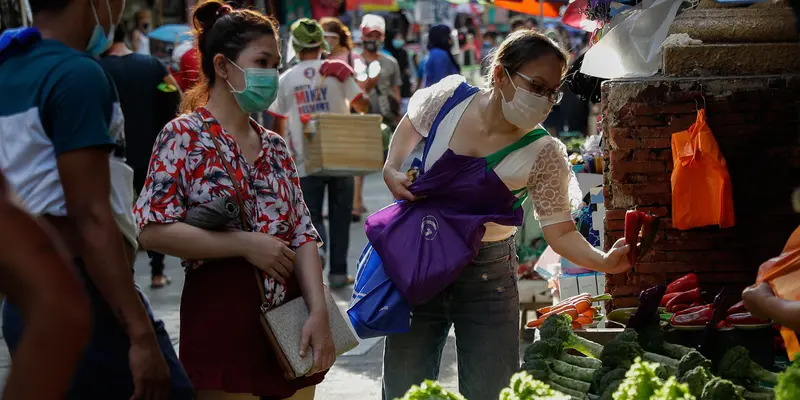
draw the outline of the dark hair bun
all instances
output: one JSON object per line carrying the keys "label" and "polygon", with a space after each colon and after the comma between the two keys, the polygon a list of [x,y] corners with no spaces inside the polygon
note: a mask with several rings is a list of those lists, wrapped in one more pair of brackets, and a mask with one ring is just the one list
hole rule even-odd
{"label": "dark hair bun", "polygon": [[213,1],[208,1],[202,4],[195,9],[193,16],[194,22],[193,20],[194,28],[200,33],[209,30],[219,18],[231,12],[232,8],[228,5],[221,2],[211,0]]}

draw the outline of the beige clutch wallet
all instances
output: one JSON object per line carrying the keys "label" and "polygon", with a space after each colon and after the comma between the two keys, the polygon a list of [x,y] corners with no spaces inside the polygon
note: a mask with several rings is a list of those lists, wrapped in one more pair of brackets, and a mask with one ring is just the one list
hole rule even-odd
{"label": "beige clutch wallet", "polygon": [[[303,326],[309,316],[307,305],[302,296],[271,309],[262,306],[262,326],[278,357],[286,379],[291,380],[304,376],[312,369],[314,359],[313,354],[307,353],[305,357],[300,357],[300,343]],[[325,290],[328,317],[335,351],[337,357],[358,346],[358,341],[345,318],[339,310],[330,292],[326,285]],[[258,272],[257,277],[261,282],[261,277]],[[263,290],[263,282],[258,287]]]}

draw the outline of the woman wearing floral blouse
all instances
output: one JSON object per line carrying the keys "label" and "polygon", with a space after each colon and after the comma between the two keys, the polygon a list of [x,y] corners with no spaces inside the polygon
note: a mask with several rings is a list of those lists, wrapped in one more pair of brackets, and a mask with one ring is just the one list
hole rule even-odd
{"label": "woman wearing floral blouse", "polygon": [[[185,114],[170,122],[161,133],[154,148],[146,183],[134,211],[141,232],[140,241],[145,248],[180,257],[187,272],[181,303],[180,358],[198,392],[198,399],[260,398],[277,399],[310,399],[324,374],[314,374],[329,369],[335,358],[326,309],[318,247],[319,239],[303,199],[294,163],[282,138],[251,120],[248,114],[266,110],[277,92],[277,66],[280,60],[275,27],[271,20],[254,11],[236,10],[213,0],[199,5],[194,14],[204,80],[188,94]],[[257,310],[264,300],[273,307],[292,298],[295,278],[311,313],[303,328],[301,356],[314,358],[314,367],[307,377],[287,382],[282,376],[277,358],[269,346],[261,327]],[[233,220],[227,230],[216,232],[193,227],[183,222],[188,209],[225,197],[238,198],[232,179],[236,181],[242,192],[243,212],[248,226],[242,227],[239,219]],[[253,272],[254,265],[262,272],[267,299],[260,299]],[[229,164],[233,176],[229,176],[225,164]]]}

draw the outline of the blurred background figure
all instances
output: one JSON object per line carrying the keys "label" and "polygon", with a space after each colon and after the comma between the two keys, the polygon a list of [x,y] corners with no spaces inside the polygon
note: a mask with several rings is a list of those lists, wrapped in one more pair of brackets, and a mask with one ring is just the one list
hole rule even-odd
{"label": "blurred background figure", "polygon": [[[125,34],[122,23],[116,27],[113,44],[100,60],[100,64],[111,77],[115,84],[123,114],[126,116],[124,125],[126,140],[126,163],[134,170],[134,193],[140,193],[144,184],[151,154],[156,137],[166,123],[173,119],[176,115],[180,101],[180,89],[172,76],[164,65],[154,57],[133,52],[124,42]],[[155,289],[162,288],[172,282],[164,272],[164,254],[149,251],[151,270],[151,288]]]}
{"label": "blurred background figure", "polygon": [[395,58],[400,68],[401,79],[402,83],[400,87],[400,95],[401,99],[409,99],[413,93],[412,86],[412,82],[413,76],[411,68],[412,64],[409,54],[405,49],[405,40],[402,32],[396,32],[389,30],[391,31],[387,31],[387,37],[392,38],[384,43],[384,47],[391,56]]}
{"label": "blurred background figure", "polygon": [[146,9],[141,9],[134,14],[134,18],[135,26],[131,33],[131,42],[132,48],[135,53],[146,55],[150,55],[150,44],[148,34],[152,28],[151,15],[150,11]]}
{"label": "blurred background figure", "polygon": [[451,29],[448,25],[439,24],[430,28],[428,40],[428,48],[429,52],[425,66],[425,88],[435,84],[447,76],[460,73],[460,68],[458,63],[452,53],[453,43],[451,33]]}
{"label": "blurred background figure", "polygon": [[200,77],[200,63],[198,51],[193,41],[184,41],[174,48],[171,57],[171,64],[170,71],[173,78],[182,92],[187,92],[197,83]]}
{"label": "blurred background figure", "polygon": [[330,53],[327,58],[343,61],[348,64],[351,68],[355,68],[355,60],[359,60],[363,63],[363,59],[358,52],[354,51],[354,45],[351,33],[348,27],[341,22],[338,18],[330,17],[325,17],[320,22],[324,30],[325,38],[330,47]]}

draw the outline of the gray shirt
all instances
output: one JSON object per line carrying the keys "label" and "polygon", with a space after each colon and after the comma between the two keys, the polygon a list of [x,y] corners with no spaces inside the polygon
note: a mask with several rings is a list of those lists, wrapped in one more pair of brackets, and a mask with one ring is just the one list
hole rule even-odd
{"label": "gray shirt", "polygon": [[393,119],[400,116],[391,111],[389,100],[389,95],[394,96],[394,88],[402,86],[402,79],[399,65],[394,57],[378,52],[378,59],[381,69],[377,86],[368,94],[371,101],[371,112],[380,114],[388,118]]}

